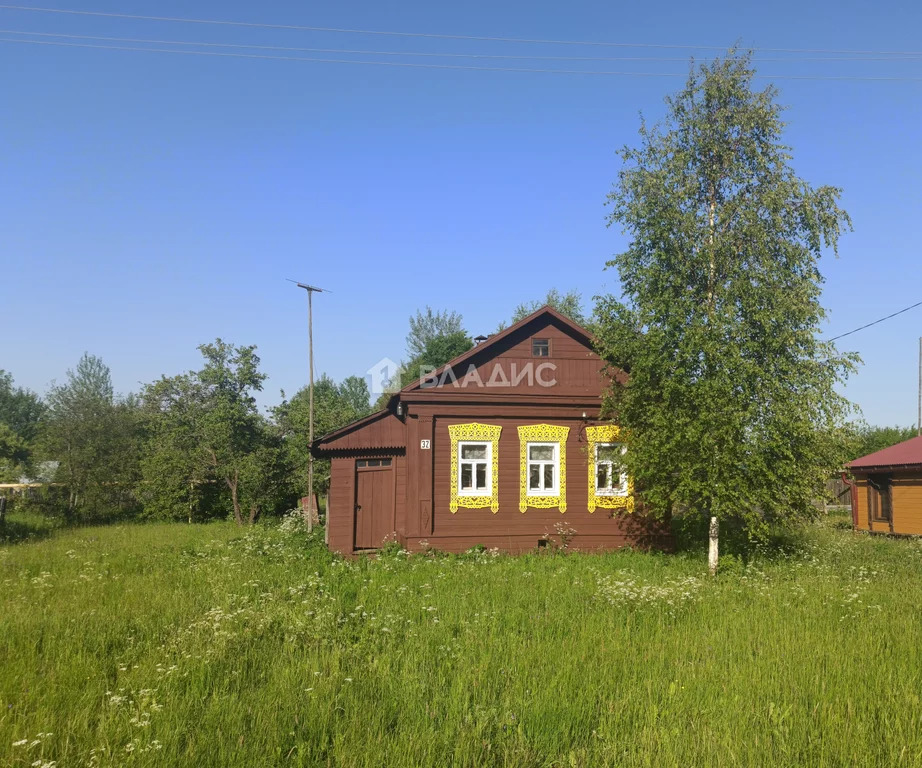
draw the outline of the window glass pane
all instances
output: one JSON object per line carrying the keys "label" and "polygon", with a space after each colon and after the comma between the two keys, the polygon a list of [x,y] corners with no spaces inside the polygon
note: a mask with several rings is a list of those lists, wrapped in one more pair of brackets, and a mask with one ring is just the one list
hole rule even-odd
{"label": "window glass pane", "polygon": [[373,460],[368,460],[367,462],[367,466],[372,467],[381,465],[380,464],[380,460],[375,459]]}
{"label": "window glass pane", "polygon": [[608,480],[608,465],[603,463],[597,466],[597,489],[609,489]]}
{"label": "window glass pane", "polygon": [[540,465],[529,465],[529,488],[535,490],[540,489]]}
{"label": "window glass pane", "polygon": [[480,490],[485,490],[487,487],[486,473],[487,467],[486,463],[478,463],[476,466],[476,488]]}
{"label": "window glass pane", "polygon": [[619,462],[621,459],[621,445],[599,445],[597,449],[597,461],[606,461]]}
{"label": "window glass pane", "polygon": [[356,462],[356,466],[359,467],[364,467],[367,465],[367,461],[363,460],[357,460]]}
{"label": "window glass pane", "polygon": [[389,458],[385,459],[381,459],[380,462],[381,466],[390,466],[392,460]]}
{"label": "window glass pane", "polygon": [[529,447],[529,458],[532,460],[553,461],[554,457],[554,447],[549,445],[533,445]]}
{"label": "window glass pane", "polygon": [[532,348],[533,356],[543,356],[545,357],[549,355],[549,339],[540,339],[536,338],[532,340]]}
{"label": "window glass pane", "polygon": [[553,464],[545,464],[544,467],[544,488],[549,489],[554,488],[554,472],[555,468]]}
{"label": "window glass pane", "polygon": [[461,457],[464,459],[485,459],[487,454],[487,446],[484,444],[473,444],[469,445],[461,445]]}
{"label": "window glass pane", "polygon": [[462,464],[460,468],[460,474],[461,482],[460,486],[462,490],[472,490],[472,465],[468,464]]}

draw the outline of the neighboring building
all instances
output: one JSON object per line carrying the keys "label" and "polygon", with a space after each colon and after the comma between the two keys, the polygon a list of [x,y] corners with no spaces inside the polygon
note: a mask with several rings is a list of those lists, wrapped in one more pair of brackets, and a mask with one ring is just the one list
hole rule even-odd
{"label": "neighboring building", "polygon": [[852,461],[848,466],[855,478],[852,493],[852,507],[853,523],[856,529],[889,533],[922,535],[922,436],[911,439]]}
{"label": "neighboring building", "polygon": [[666,532],[635,514],[631,483],[621,471],[618,458],[623,450],[617,427],[599,419],[603,393],[608,386],[604,363],[594,351],[587,331],[548,306],[476,345],[422,382],[416,380],[391,397],[387,408],[314,441],[314,455],[331,459],[328,523],[328,546],[345,554],[378,548],[385,539],[395,538],[410,551],[429,546],[443,551],[462,551],[478,544],[516,552],[531,550],[564,537],[578,549],[606,549],[628,545],[651,546],[667,544]]}

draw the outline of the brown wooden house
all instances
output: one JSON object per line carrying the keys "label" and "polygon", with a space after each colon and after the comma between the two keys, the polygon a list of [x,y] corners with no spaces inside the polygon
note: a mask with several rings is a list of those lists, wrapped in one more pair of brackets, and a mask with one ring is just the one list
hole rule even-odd
{"label": "brown wooden house", "polygon": [[853,523],[856,529],[888,533],[922,535],[922,437],[916,437],[852,461],[848,466],[855,479],[852,488],[852,507]]}
{"label": "brown wooden house", "polygon": [[487,339],[420,382],[416,380],[391,397],[387,408],[318,439],[313,446],[315,456],[331,459],[328,523],[328,546],[345,554],[378,548],[386,539],[395,538],[409,551],[428,547],[459,552],[479,544],[519,553],[560,541],[561,531],[571,546],[585,550],[659,544],[664,535],[635,514],[631,483],[622,472],[617,458],[623,450],[617,426],[599,420],[602,395],[609,382],[587,331],[548,306]]}

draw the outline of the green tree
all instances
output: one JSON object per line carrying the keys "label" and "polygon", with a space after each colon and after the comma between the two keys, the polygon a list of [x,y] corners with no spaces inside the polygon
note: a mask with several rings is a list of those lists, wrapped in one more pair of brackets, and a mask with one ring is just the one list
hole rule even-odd
{"label": "green tree", "polygon": [[40,422],[45,410],[44,402],[34,393],[21,387],[14,387],[12,375],[0,368],[0,480],[13,480],[23,471],[27,470],[31,461]]}
{"label": "green tree", "polygon": [[[370,413],[370,395],[366,381],[356,376],[347,377],[340,385],[324,374],[314,384],[314,414],[315,436],[320,437]],[[283,435],[288,463],[294,468],[294,483],[299,492],[306,492],[309,449],[309,387],[304,387],[289,400],[285,400],[273,410],[274,420]],[[314,474],[314,492],[321,496],[329,487],[329,460],[316,460]]]}
{"label": "green tree", "polygon": [[852,460],[897,444],[917,436],[918,433],[916,427],[886,426],[873,426],[863,423],[849,426],[848,434],[849,442],[848,446],[847,459]]}
{"label": "green tree", "polygon": [[631,442],[626,462],[648,510],[665,516],[673,511],[731,522],[751,538],[775,523],[810,516],[828,473],[843,464],[842,423],[851,406],[835,390],[858,358],[841,355],[817,336],[824,311],[819,302],[822,279],[817,263],[825,246],[835,249],[841,232],[850,226],[848,215],[836,205],[840,190],[827,186],[814,188],[793,173],[789,148],[781,142],[783,125],[774,87],[753,91],[751,57],[731,51],[727,57],[692,70],[684,90],[666,100],[668,117],[662,126],[640,126],[640,147],[621,150],[624,164],[608,201],[612,208],[609,224],[622,223],[631,244],[608,264],[618,269],[624,298],[602,297],[597,308],[601,353],[611,365],[630,371],[630,381],[613,385],[611,403]]}
{"label": "green tree", "polygon": [[473,341],[465,330],[434,336],[427,341],[420,354],[408,362],[402,364],[387,388],[393,391],[384,393],[377,399],[376,408],[381,409],[386,406],[393,392],[426,375],[473,347]]}
{"label": "green tree", "polygon": [[451,311],[434,311],[428,306],[424,310],[418,310],[409,320],[410,329],[406,339],[406,352],[411,360],[417,358],[423,354],[427,345],[434,339],[441,336],[447,336],[462,331],[462,317],[459,313]]}
{"label": "green tree", "polygon": [[281,440],[258,413],[254,393],[261,390],[265,375],[259,371],[259,359],[253,346],[235,346],[218,339],[214,343],[199,346],[205,362],[201,369],[172,377],[164,377],[146,387],[143,393],[147,438],[142,466],[143,478],[141,489],[147,511],[152,515],[170,517],[208,516],[229,506],[237,524],[252,522],[273,504],[265,504],[263,499],[286,496],[275,463],[281,455]]}
{"label": "green tree", "polygon": [[556,289],[550,289],[543,300],[520,303],[513,312],[512,323],[516,323],[547,304],[562,314],[568,317],[578,324],[585,326],[589,324],[589,320],[582,310],[582,295],[577,291],[570,291],[562,293]]}
{"label": "green tree", "polygon": [[67,517],[73,520],[104,517],[130,510],[133,505],[133,489],[139,473],[139,440],[138,403],[133,396],[119,397],[114,394],[110,370],[99,357],[85,353],[74,370],[68,370],[65,384],[51,386],[47,398],[48,411],[42,424],[41,445],[45,458],[61,462],[55,478],[65,483],[68,491]]}

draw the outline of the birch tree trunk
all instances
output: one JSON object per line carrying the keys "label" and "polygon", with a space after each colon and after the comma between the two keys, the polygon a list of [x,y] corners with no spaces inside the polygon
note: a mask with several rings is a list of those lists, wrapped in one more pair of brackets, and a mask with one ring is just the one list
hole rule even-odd
{"label": "birch tree trunk", "polygon": [[718,543],[719,526],[717,516],[712,516],[710,521],[709,532],[709,541],[708,562],[709,572],[711,576],[716,576],[718,565],[719,550]]}

